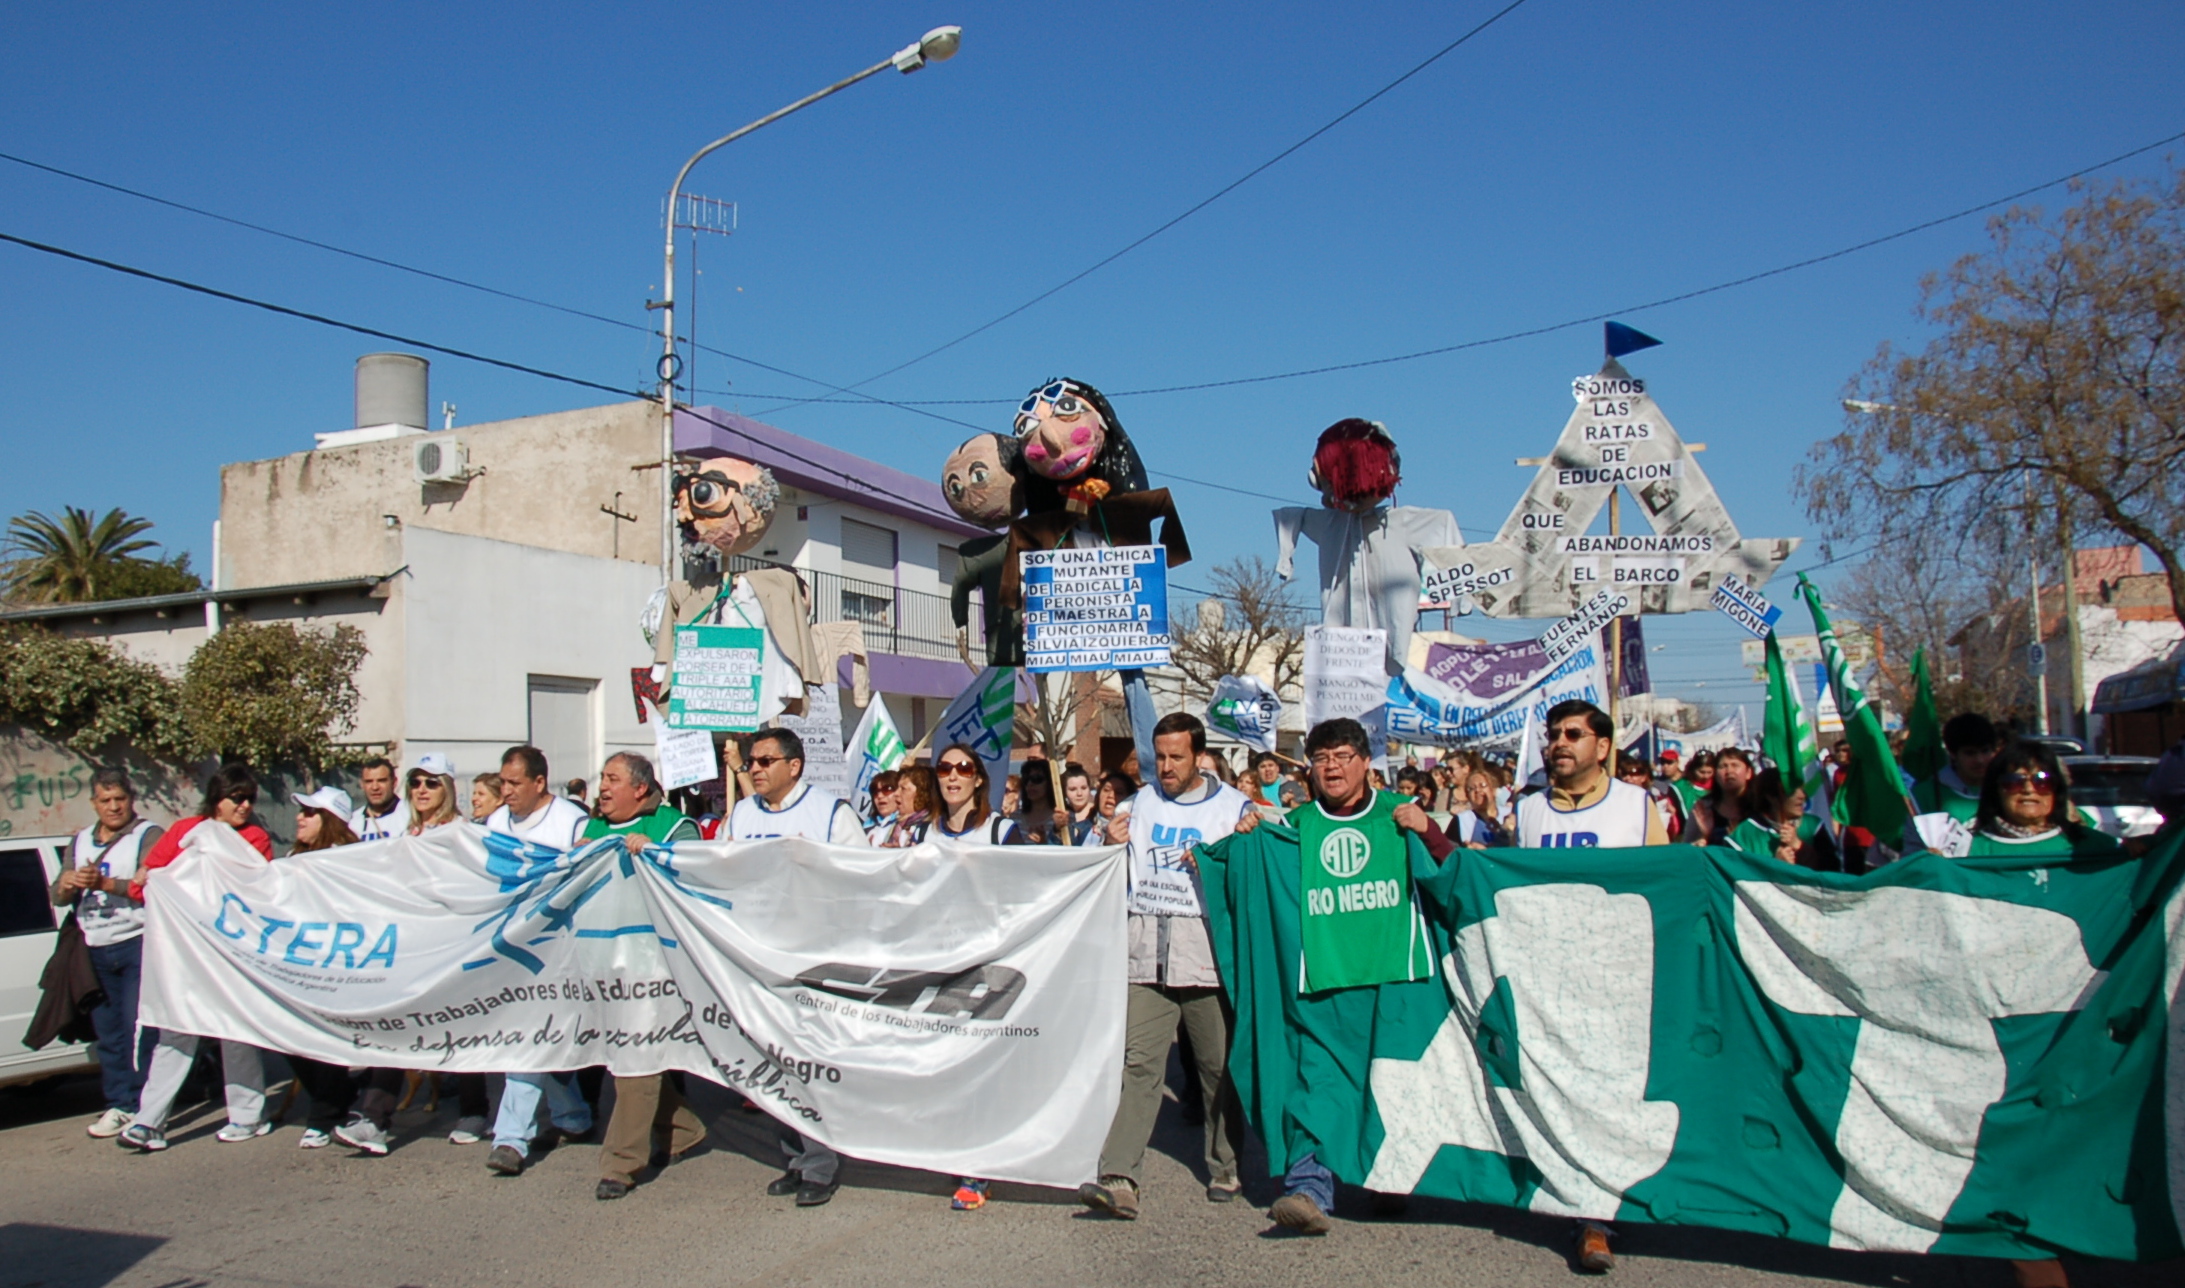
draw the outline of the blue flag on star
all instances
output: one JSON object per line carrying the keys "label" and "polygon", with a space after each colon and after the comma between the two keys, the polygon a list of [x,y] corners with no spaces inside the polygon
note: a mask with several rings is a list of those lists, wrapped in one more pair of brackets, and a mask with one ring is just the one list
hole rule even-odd
{"label": "blue flag on star", "polygon": [[1606,356],[1611,359],[1618,358],[1623,355],[1659,345],[1663,342],[1627,325],[1612,321],[1604,324],[1604,341]]}

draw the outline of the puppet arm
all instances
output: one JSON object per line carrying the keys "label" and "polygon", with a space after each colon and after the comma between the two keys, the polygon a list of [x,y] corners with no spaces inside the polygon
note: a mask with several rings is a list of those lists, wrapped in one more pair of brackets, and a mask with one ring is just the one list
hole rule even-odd
{"label": "puppet arm", "polygon": [[1278,576],[1286,581],[1294,577],[1294,554],[1297,541],[1309,512],[1304,507],[1283,507],[1273,512],[1277,536],[1277,562],[1275,570]]}

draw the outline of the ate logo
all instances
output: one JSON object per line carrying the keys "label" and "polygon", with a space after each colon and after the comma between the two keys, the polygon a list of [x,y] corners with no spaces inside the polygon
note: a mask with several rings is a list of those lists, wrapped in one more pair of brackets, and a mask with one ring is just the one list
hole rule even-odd
{"label": "ate logo", "polygon": [[1370,844],[1362,833],[1354,829],[1340,829],[1327,834],[1320,847],[1319,860],[1329,875],[1338,879],[1348,879],[1356,876],[1364,870],[1370,858]]}

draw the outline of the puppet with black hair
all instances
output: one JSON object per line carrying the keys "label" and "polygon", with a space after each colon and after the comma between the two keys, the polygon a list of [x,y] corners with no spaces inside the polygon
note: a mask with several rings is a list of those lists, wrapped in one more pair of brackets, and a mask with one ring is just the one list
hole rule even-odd
{"label": "puppet with black hair", "polygon": [[1116,494],[1148,490],[1146,469],[1108,400],[1094,387],[1071,378],[1055,377],[1034,388],[1021,404],[1015,422],[1015,435],[1021,451],[1026,513],[1037,514],[1067,509],[1085,515],[1090,504]]}
{"label": "puppet with black hair", "polygon": [[992,534],[961,542],[950,596],[959,654],[968,667],[973,665],[969,650],[969,608],[972,589],[980,589],[988,666],[1022,665],[1022,611],[1010,609],[1002,597],[1003,574],[1009,551],[1006,529],[1023,508],[1021,444],[1008,434],[978,434],[959,446],[944,463],[942,482],[943,497],[958,517]]}
{"label": "puppet with black hair", "polygon": [[1387,631],[1389,674],[1397,674],[1407,664],[1421,581],[1421,549],[1462,544],[1452,512],[1389,504],[1401,475],[1400,453],[1382,424],[1351,417],[1331,425],[1319,436],[1308,480],[1323,496],[1322,508],[1286,507],[1274,511],[1278,542],[1277,574],[1286,580],[1294,575],[1294,550],[1301,535],[1319,546],[1323,624]]}

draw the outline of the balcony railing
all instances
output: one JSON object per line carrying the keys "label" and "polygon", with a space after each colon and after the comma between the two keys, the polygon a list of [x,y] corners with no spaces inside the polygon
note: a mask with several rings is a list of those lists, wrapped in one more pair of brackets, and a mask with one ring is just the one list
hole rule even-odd
{"label": "balcony railing", "polygon": [[[844,620],[860,622],[869,651],[946,660],[957,660],[956,633],[948,597],[900,589],[889,584],[799,568],[747,556],[735,556],[731,561],[732,572],[779,568],[794,573],[808,589],[815,621]],[[983,615],[975,592],[970,613],[970,649],[974,659],[984,657]]]}

